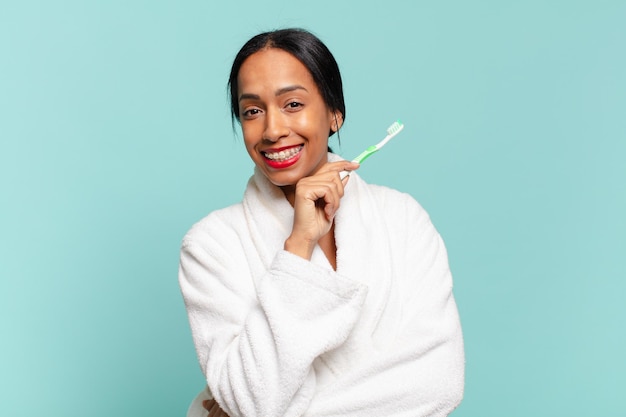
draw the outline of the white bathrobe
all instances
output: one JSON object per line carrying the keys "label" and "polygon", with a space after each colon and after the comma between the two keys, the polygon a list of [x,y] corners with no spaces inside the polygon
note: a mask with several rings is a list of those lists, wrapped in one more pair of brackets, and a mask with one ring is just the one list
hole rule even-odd
{"label": "white bathrobe", "polygon": [[[461,328],[452,290],[452,281],[444,245],[423,208],[411,196],[383,187],[366,184],[356,173],[352,173],[335,220],[335,236],[337,248],[337,271],[333,269],[318,246],[310,262],[282,249],[292,227],[293,210],[281,191],[257,171],[250,180],[242,203],[212,213],[193,226],[183,239],[179,279],[201,368],[207,380],[208,391],[231,417],[328,416],[354,417],[369,416],[446,416],[458,405],[463,395],[464,379],[464,358]],[[206,416],[206,411],[196,414],[202,393],[190,408],[189,416]]]}

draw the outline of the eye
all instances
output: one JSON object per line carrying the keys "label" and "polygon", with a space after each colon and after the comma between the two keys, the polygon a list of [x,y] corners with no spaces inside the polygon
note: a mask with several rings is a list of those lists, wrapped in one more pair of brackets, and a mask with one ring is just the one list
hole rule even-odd
{"label": "eye", "polygon": [[302,103],[295,101],[291,101],[287,103],[286,108],[288,110],[293,111],[298,110],[305,105]]}
{"label": "eye", "polygon": [[245,119],[251,119],[258,115],[258,114],[262,111],[258,108],[253,107],[246,110],[243,110],[241,113],[241,117],[243,117]]}

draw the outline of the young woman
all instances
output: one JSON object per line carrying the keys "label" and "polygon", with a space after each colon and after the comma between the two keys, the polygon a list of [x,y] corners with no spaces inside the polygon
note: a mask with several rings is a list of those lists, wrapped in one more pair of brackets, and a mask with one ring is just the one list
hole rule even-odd
{"label": "young woman", "polygon": [[[329,152],[328,137],[340,129],[346,117],[340,72],[333,56],[320,40],[308,32],[295,28],[259,34],[245,44],[234,60],[229,82],[233,118],[240,122],[247,152],[256,166],[241,203],[214,212],[195,224],[183,239],[179,279],[200,364],[207,381],[207,389],[194,400],[188,416],[214,416],[446,416],[460,403],[464,384],[464,358],[462,337],[445,247],[424,209],[410,196],[388,188],[365,183],[354,171],[359,167]],[[352,171],[343,181],[340,172]]]}

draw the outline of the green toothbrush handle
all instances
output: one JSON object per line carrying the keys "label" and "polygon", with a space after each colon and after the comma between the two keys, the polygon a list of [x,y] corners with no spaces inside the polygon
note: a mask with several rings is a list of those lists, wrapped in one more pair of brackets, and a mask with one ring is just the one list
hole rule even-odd
{"label": "green toothbrush handle", "polygon": [[365,161],[368,157],[375,153],[378,150],[375,145],[373,145],[369,147],[354,159],[352,161],[360,164]]}

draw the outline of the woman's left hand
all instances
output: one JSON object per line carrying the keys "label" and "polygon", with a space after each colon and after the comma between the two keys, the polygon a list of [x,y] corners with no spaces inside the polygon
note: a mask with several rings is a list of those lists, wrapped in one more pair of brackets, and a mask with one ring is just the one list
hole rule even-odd
{"label": "woman's left hand", "polygon": [[220,407],[218,403],[213,399],[209,399],[211,400],[204,400],[202,403],[203,407],[209,412],[207,417],[229,417]]}

